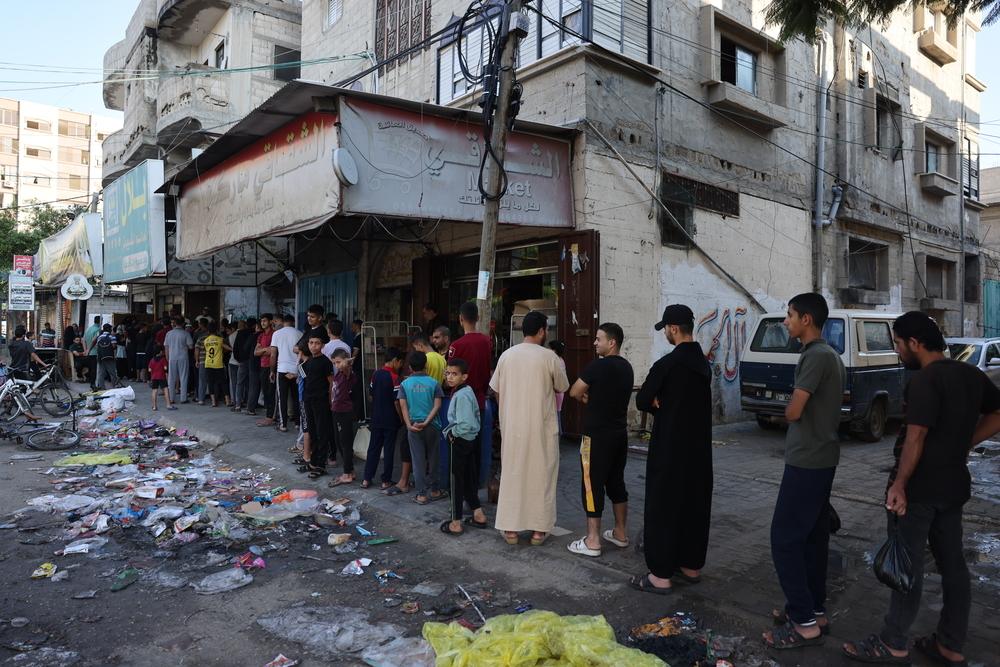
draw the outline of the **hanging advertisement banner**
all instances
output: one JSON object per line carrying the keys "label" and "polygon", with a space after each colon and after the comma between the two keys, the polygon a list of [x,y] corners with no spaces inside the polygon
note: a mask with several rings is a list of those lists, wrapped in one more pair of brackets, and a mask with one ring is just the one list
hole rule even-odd
{"label": "hanging advertisement banner", "polygon": [[104,190],[104,279],[106,283],[122,282],[147,277],[167,274],[164,223],[164,195],[153,192],[163,183],[163,162],[159,160],[146,160],[109,185]]}
{"label": "hanging advertisement banner", "polygon": [[102,274],[102,226],[100,213],[84,213],[77,216],[72,222],[59,232],[41,241],[37,255],[38,265],[37,278],[42,285],[60,285],[75,273],[88,278]]}
{"label": "hanging advertisement banner", "polygon": [[12,271],[8,276],[8,310],[15,311],[33,311],[35,302],[34,282],[31,275],[20,275]]}

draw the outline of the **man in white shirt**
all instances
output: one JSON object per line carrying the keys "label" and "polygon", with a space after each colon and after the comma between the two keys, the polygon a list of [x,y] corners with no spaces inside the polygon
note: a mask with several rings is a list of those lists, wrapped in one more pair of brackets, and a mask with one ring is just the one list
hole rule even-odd
{"label": "man in white shirt", "polygon": [[295,328],[295,319],[293,315],[287,314],[282,317],[282,327],[273,334],[270,345],[277,350],[277,361],[276,374],[277,384],[276,419],[279,431],[287,433],[289,418],[289,409],[293,410],[296,419],[299,413],[298,396],[298,355],[295,351],[295,347],[303,333]]}

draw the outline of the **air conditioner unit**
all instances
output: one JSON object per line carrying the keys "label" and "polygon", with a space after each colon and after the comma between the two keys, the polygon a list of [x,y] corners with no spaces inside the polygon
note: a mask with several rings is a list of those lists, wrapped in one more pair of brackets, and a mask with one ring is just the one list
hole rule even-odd
{"label": "air conditioner unit", "polygon": [[13,181],[9,181],[5,180],[4,181],[0,181],[0,187],[6,188],[9,189],[15,189],[15,185]]}

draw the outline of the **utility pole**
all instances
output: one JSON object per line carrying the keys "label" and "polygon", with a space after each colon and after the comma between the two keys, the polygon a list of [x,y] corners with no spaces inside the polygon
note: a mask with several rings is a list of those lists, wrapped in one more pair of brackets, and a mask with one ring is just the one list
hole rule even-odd
{"label": "utility pole", "polygon": [[[486,156],[484,182],[486,191],[491,194],[498,193],[502,180],[502,172],[506,149],[518,42],[524,33],[517,29],[512,29],[521,13],[524,0],[509,0],[503,10],[498,38],[503,42],[503,49],[497,73],[484,79],[484,100],[495,94],[492,133],[490,139],[496,159]],[[488,335],[492,314],[492,302],[496,247],[496,235],[500,206],[500,198],[485,199],[477,290],[477,304],[479,311],[478,331]],[[483,113],[490,113],[488,103]],[[496,90],[489,89],[495,85]]]}

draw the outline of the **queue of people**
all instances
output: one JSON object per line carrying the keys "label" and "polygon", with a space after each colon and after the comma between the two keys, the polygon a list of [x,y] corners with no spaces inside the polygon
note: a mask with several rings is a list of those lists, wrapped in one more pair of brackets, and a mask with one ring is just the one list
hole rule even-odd
{"label": "queue of people", "polygon": [[[359,486],[396,497],[410,494],[419,506],[450,499],[448,518],[439,524],[441,533],[456,538],[470,528],[496,528],[508,544],[544,545],[555,525],[560,451],[559,397],[565,393],[583,407],[580,500],[587,532],[567,545],[572,554],[599,559],[607,548],[631,547],[628,529],[628,411],[634,384],[634,369],[622,355],[626,332],[613,321],[599,324],[594,342],[595,358],[571,384],[559,354],[547,345],[548,321],[543,312],[531,311],[522,319],[523,342],[503,351],[493,369],[491,340],[477,331],[479,313],[474,303],[465,303],[458,316],[464,334],[454,340],[432,305],[424,308],[425,329],[410,338],[408,349],[384,349],[384,366],[361,378],[359,321],[346,326],[317,305],[308,307],[306,331],[297,330],[293,317],[266,314],[237,323],[200,319],[190,328],[182,317],[149,330],[148,370],[155,398],[162,390],[167,408],[194,399],[253,415],[264,405],[260,426],[301,432],[293,453],[297,470],[315,480],[340,467],[330,486],[355,484],[354,441],[366,393],[370,397],[369,440]],[[974,445],[1000,432],[1000,390],[976,367],[946,358],[944,337],[933,319],[918,311],[899,316],[892,328],[895,349],[904,365],[915,371],[906,390],[905,424],[897,440],[884,503],[890,530],[898,530],[913,557],[915,587],[908,593],[894,592],[881,631],[842,646],[845,656],[867,663],[908,664],[911,646],[945,664],[963,665],[970,604],[970,583],[962,546],[962,507],[971,495],[966,456]],[[839,429],[846,374],[839,355],[821,336],[830,311],[823,296],[808,292],[789,299],[785,327],[802,345],[788,407],[783,472],[771,521],[770,544],[775,574],[786,601],[774,610],[761,640],[776,651],[823,644],[832,626],[826,610],[831,495],[840,458]],[[654,417],[645,470],[645,521],[641,534],[646,571],[629,578],[629,586],[641,592],[668,596],[677,585],[699,585],[707,564],[713,493],[711,368],[694,334],[694,314],[688,306],[672,303],[653,326],[673,349],[650,367],[635,399],[636,408]],[[944,603],[936,633],[909,644],[909,631],[919,609],[924,548],[929,543],[943,579]],[[496,403],[501,438],[499,500],[491,523],[479,497],[488,400]],[[97,322],[80,336],[73,332],[76,353],[100,355],[100,338],[115,335]],[[611,528],[602,529],[606,498],[611,503]],[[101,379],[113,369],[97,364]]]}

